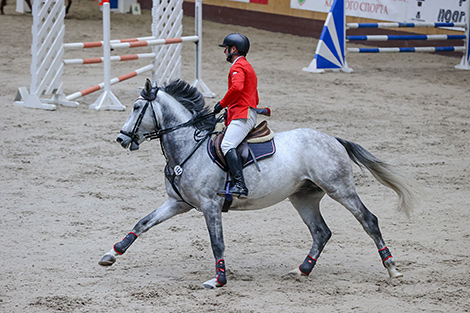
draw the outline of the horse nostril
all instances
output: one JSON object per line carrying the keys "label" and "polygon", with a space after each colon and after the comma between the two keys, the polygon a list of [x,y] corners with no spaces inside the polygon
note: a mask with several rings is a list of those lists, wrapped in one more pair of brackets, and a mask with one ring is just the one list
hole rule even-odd
{"label": "horse nostril", "polygon": [[121,144],[123,141],[124,140],[120,137],[117,137],[116,141]]}

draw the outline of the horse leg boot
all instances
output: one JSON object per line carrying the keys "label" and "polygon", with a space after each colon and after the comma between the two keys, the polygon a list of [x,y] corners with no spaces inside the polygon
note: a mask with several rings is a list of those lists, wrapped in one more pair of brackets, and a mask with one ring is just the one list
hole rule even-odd
{"label": "horse leg boot", "polygon": [[241,198],[246,198],[248,195],[248,190],[245,184],[243,173],[243,170],[241,158],[236,149],[230,149],[225,156],[226,161],[229,168],[233,183],[229,190],[232,195]]}

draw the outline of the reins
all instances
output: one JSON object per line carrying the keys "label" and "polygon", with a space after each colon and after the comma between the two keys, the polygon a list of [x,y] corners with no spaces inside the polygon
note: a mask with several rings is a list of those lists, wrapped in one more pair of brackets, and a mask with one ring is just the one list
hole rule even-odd
{"label": "reins", "polygon": [[[162,135],[172,132],[178,129],[186,127],[191,126],[208,118],[215,116],[215,112],[212,112],[207,114],[193,118],[190,120],[184,123],[171,127],[164,129],[157,130],[153,132],[143,134],[144,137],[149,140],[161,138]],[[212,133],[213,129],[210,132]],[[215,129],[215,124],[214,127]]]}

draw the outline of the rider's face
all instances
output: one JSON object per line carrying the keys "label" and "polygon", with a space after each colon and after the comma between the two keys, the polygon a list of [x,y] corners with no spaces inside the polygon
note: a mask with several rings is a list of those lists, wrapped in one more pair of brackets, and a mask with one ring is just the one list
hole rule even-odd
{"label": "rider's face", "polygon": [[224,54],[225,54],[227,58],[229,56],[227,55],[231,52],[229,52],[230,47],[226,46],[224,50]]}
{"label": "rider's face", "polygon": [[228,47],[230,46],[226,46],[224,50],[224,53],[228,59],[229,54],[232,53],[236,52],[236,47],[234,46]]}

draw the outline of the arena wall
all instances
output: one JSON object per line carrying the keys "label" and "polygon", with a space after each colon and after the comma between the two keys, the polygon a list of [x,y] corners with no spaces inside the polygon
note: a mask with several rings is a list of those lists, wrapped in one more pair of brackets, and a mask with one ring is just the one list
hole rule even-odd
{"label": "arena wall", "polygon": [[[260,29],[311,37],[319,37],[325,19],[327,15],[326,13],[298,10],[290,8],[290,1],[280,0],[251,0],[251,2],[242,2],[226,0],[205,0],[203,3],[203,18],[213,21],[226,24],[231,24],[254,27]],[[190,0],[185,0],[184,6],[185,14],[191,15],[191,11],[193,7]]]}
{"label": "arena wall", "polygon": [[[229,0],[204,0],[203,5],[203,19],[221,23],[239,25],[277,32],[287,33],[307,37],[319,38],[327,15],[327,13],[310,11],[291,8],[290,1],[286,0],[251,0],[246,2]],[[429,29],[415,28],[413,29],[370,29],[366,30],[362,29],[358,29],[349,31],[349,35],[381,35],[385,34],[396,35],[404,35],[412,33],[417,34],[462,34],[462,32],[435,28]],[[403,44],[406,46],[425,46],[429,45],[438,46],[444,45],[442,41],[425,42],[421,41],[410,41]],[[357,17],[347,16],[346,19],[347,23],[366,23],[383,22],[377,20]],[[183,6],[184,14],[188,16],[194,16],[194,0],[185,0]],[[151,0],[138,0],[143,9],[151,9]],[[364,43],[364,44],[385,47],[393,45],[389,42]],[[454,41],[445,43],[451,45],[462,45],[462,41]]]}
{"label": "arena wall", "polygon": [[[290,1],[282,0],[250,0],[250,2],[245,2],[229,0],[205,0],[203,3],[203,17],[204,19],[226,24],[230,24],[246,26],[272,31],[292,34],[302,36],[319,38],[327,15],[327,13],[317,12],[295,9],[290,8]],[[462,32],[435,28],[429,29],[388,29],[387,30],[381,29],[356,29],[349,32],[350,35],[365,35],[363,34],[376,35],[388,34],[395,35],[405,35],[410,33],[423,34],[462,34]],[[443,41],[407,41],[403,46],[413,46],[417,47],[430,45],[437,46],[443,46]],[[378,20],[348,16],[346,18],[347,23],[364,23],[383,22]],[[183,6],[185,15],[194,16],[194,0],[185,0]],[[363,43],[366,45],[371,45],[383,47],[393,46],[393,43],[387,42],[376,42],[372,43]],[[462,41],[457,40],[445,43],[451,45],[462,45]]]}

